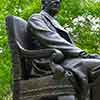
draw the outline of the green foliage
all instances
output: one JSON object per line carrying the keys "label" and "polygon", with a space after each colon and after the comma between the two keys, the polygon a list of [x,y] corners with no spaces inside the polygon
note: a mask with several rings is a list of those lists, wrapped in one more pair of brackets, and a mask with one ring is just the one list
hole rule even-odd
{"label": "green foliage", "polygon": [[58,16],[58,19],[62,25],[66,23],[67,22],[68,23],[72,20],[70,19],[76,16],[81,14],[82,12],[82,8],[80,2],[80,0],[74,0],[76,1],[72,0],[62,0],[61,9],[61,10]]}
{"label": "green foliage", "polygon": [[[5,26],[5,20],[6,16],[11,15],[19,16],[27,20],[32,14],[33,13],[39,12],[41,7],[41,3],[40,0],[0,0],[0,92],[0,100],[11,100],[4,97],[10,98],[6,95],[9,94],[10,88],[10,84],[12,83],[11,70],[11,64],[10,53],[8,43],[7,34]],[[73,19],[80,15],[91,15],[100,17],[100,2],[96,3],[92,0],[62,0],[61,10],[60,11],[57,17],[57,20],[63,25],[67,24],[70,26],[72,26],[72,24],[71,24]],[[75,41],[78,46],[83,49],[92,53],[94,52],[99,53],[100,49],[100,47],[97,45],[100,45],[100,35],[95,32],[94,33],[89,30],[88,29],[87,27],[83,28],[79,27],[74,31],[75,33],[73,36],[77,33],[79,33],[79,35],[76,39]]]}
{"label": "green foliage", "polygon": [[99,47],[100,43],[99,40],[100,42],[100,33],[96,32],[92,32],[89,28],[90,27],[84,26],[86,27],[81,28],[83,27],[79,27],[73,32],[78,33],[78,38],[77,36],[75,43],[76,41],[77,46],[83,49],[89,53],[99,53],[100,55],[100,45]]}
{"label": "green foliage", "polygon": [[99,43],[100,39],[100,19],[99,17],[95,17],[91,15],[87,15],[89,16],[79,16],[73,19],[71,23],[72,24],[67,25],[69,24],[65,24],[66,30],[67,31],[73,36],[75,42],[78,46],[79,47],[90,53],[100,53],[100,41]]}
{"label": "green foliage", "polygon": [[36,0],[36,1],[31,3],[28,7],[23,9],[23,10],[20,14],[21,17],[27,20],[33,13],[35,13],[39,12],[41,7],[41,3],[40,0]]}
{"label": "green foliage", "polygon": [[85,12],[88,14],[89,14],[100,17],[100,12],[99,14],[100,10],[100,2],[95,2],[95,0],[86,0],[84,8],[85,8]]}

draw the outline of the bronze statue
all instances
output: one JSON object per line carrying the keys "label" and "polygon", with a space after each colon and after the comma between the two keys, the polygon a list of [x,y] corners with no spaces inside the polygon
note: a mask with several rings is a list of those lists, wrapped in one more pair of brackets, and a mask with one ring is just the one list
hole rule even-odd
{"label": "bronze statue", "polygon": [[[75,46],[70,36],[66,31],[54,18],[54,17],[58,12],[60,8],[60,0],[42,0],[43,7],[42,11],[38,14],[34,14],[29,18],[28,23],[28,27],[27,25],[28,30],[32,32],[34,40],[37,45],[37,48],[54,48],[60,50],[64,55],[64,59],[58,62],[55,61],[56,65],[57,64],[65,70],[65,74],[66,74],[66,70],[70,70],[74,75],[76,80],[79,87],[79,89],[78,91],[82,93],[82,99],[80,100],[86,100],[88,92],[88,85],[89,83],[94,81],[100,74],[100,57],[97,55],[90,55],[86,53],[86,52]],[[75,100],[75,98],[73,96],[69,97],[68,96],[64,96],[63,98],[62,96],[62,100]]]}

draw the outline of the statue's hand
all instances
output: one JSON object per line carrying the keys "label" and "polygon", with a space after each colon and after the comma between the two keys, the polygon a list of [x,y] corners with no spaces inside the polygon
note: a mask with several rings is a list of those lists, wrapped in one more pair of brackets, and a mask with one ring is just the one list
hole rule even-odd
{"label": "statue's hand", "polygon": [[54,73],[54,78],[57,79],[63,79],[65,75],[65,69],[60,65],[55,64],[53,69]]}

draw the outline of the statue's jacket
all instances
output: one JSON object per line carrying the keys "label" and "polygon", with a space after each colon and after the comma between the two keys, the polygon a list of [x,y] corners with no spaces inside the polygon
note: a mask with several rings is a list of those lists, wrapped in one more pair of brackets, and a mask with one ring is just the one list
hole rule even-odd
{"label": "statue's jacket", "polygon": [[[39,44],[40,48],[54,48],[58,49],[64,54],[65,58],[66,58],[64,62],[62,62],[62,66],[63,66],[70,69],[74,72],[80,74],[79,76],[85,77],[83,73],[78,70],[76,69],[79,69],[78,66],[82,66],[80,57],[78,57],[80,53],[80,52],[84,51],[79,48],[75,46],[70,36],[66,31],[54,18],[44,11],[43,10],[38,14],[34,14],[29,18],[28,23],[28,30],[30,30],[32,32],[33,36],[33,38],[37,40],[38,41],[37,44],[39,43],[41,44]],[[84,69],[84,66],[83,67]]]}
{"label": "statue's jacket", "polygon": [[79,56],[79,54],[82,50],[74,45],[72,40],[70,36],[66,31],[54,18],[44,11],[42,11],[38,14],[33,14],[32,17],[31,16],[28,22],[28,26],[32,32],[34,37],[38,38],[38,39],[41,44],[41,46],[48,48],[55,48],[61,50],[64,54],[64,55],[68,56],[68,55],[76,57],[77,56]]}

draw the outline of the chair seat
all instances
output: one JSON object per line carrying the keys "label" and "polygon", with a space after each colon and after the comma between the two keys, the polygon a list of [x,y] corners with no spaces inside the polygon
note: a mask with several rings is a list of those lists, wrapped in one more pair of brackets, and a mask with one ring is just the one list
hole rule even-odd
{"label": "chair seat", "polygon": [[75,90],[71,82],[66,78],[65,78],[61,80],[55,80],[53,77],[53,75],[48,75],[50,76],[45,76],[41,78],[38,78],[26,80],[20,80],[19,83],[19,90],[20,88],[19,96],[19,100],[37,100],[42,97],[49,96],[65,95],[71,95],[69,94],[73,95],[71,94],[75,95]]}

